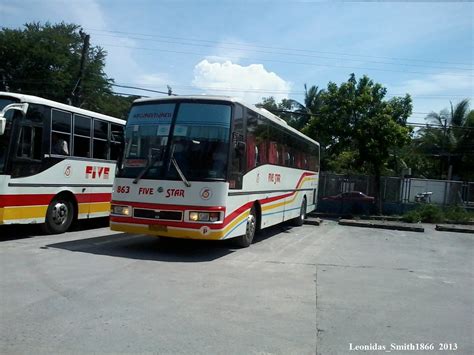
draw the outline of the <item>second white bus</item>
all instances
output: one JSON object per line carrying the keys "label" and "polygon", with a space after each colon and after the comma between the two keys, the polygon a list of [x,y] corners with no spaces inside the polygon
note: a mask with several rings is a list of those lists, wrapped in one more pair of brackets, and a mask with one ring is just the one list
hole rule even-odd
{"label": "second white bus", "polygon": [[45,231],[49,233],[61,233],[67,231],[74,219],[109,216],[111,194],[117,159],[122,152],[124,120],[119,119],[34,96],[4,92],[0,93],[0,224],[42,223]]}
{"label": "second white bus", "polygon": [[251,244],[256,231],[292,219],[297,226],[303,224],[306,214],[316,208],[319,173],[319,144],[286,124],[283,120],[265,110],[225,97],[202,96],[136,100],[132,106],[126,128],[124,157],[120,164],[114,184],[111,215],[111,228],[117,231],[180,238],[209,239],[222,239],[235,238],[239,246],[245,247]]}

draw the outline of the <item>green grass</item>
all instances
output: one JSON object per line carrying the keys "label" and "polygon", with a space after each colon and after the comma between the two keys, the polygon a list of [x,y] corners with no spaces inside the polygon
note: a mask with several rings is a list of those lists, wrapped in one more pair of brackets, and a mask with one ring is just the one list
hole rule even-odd
{"label": "green grass", "polygon": [[428,204],[421,204],[415,209],[410,211],[403,215],[403,221],[410,223],[426,222],[427,223],[439,223],[446,222],[463,223],[467,222],[473,219],[474,215],[472,212],[468,212],[463,208],[459,206],[451,206],[447,208],[442,208],[436,205]]}

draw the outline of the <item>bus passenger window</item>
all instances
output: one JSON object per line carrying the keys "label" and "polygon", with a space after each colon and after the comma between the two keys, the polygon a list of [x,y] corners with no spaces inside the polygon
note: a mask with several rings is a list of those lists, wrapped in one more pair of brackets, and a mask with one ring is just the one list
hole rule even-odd
{"label": "bus passenger window", "polygon": [[83,116],[78,115],[74,115],[74,150],[73,155],[79,157],[83,157],[90,158],[91,140],[90,136],[91,132],[91,118]]}
{"label": "bus passenger window", "polygon": [[71,137],[71,125],[72,115],[71,113],[52,109],[51,134],[51,154],[70,155]]}
{"label": "bus passenger window", "polygon": [[108,128],[109,124],[106,122],[98,120],[94,120],[93,139],[93,158],[100,159],[108,159],[108,143],[107,141],[109,136],[108,132]]}
{"label": "bus passenger window", "polygon": [[110,159],[113,160],[117,160],[121,154],[124,137],[123,127],[119,125],[111,124],[110,150]]}
{"label": "bus passenger window", "polygon": [[37,160],[41,160],[42,129],[41,127],[22,126],[20,136],[18,148],[17,153],[17,157],[30,159]]}

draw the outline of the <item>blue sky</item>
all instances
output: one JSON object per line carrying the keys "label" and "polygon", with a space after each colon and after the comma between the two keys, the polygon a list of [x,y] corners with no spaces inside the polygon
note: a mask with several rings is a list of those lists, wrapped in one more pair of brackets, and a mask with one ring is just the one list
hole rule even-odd
{"label": "blue sky", "polygon": [[[118,83],[165,91],[168,84],[176,94],[214,94],[238,96],[251,103],[257,103],[263,96],[287,97],[302,101],[305,83],[325,88],[330,80],[340,84],[353,72],[359,77],[365,74],[388,88],[388,96],[412,94],[414,106],[411,122],[423,122],[427,112],[440,110],[465,98],[474,99],[474,4],[469,2],[391,2],[233,1],[123,1],[101,1],[93,0],[71,1],[17,1],[3,0],[0,4],[0,26],[17,28],[30,21],[71,22],[81,25],[91,36],[91,44],[103,46],[108,52],[106,73]],[[120,92],[135,93],[132,89],[115,88]]]}

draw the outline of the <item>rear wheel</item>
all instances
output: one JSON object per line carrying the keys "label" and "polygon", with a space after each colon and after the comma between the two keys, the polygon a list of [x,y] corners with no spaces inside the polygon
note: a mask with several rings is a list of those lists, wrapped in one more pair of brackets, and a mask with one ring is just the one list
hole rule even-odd
{"label": "rear wheel", "polygon": [[67,231],[71,225],[74,219],[75,213],[75,209],[74,205],[68,198],[60,196],[56,196],[51,202],[48,207],[46,214],[46,219],[42,229],[49,234],[58,234],[63,233]]}
{"label": "rear wheel", "polygon": [[235,241],[236,241],[237,246],[242,247],[242,248],[250,246],[254,238],[257,227],[257,221],[255,207],[253,205],[247,218],[246,232],[244,235],[237,237]]}
{"label": "rear wheel", "polygon": [[300,213],[298,217],[294,219],[293,220],[293,224],[296,226],[302,226],[304,223],[305,218],[306,220],[306,209],[307,207],[306,198],[303,198],[303,200],[300,209]]}

